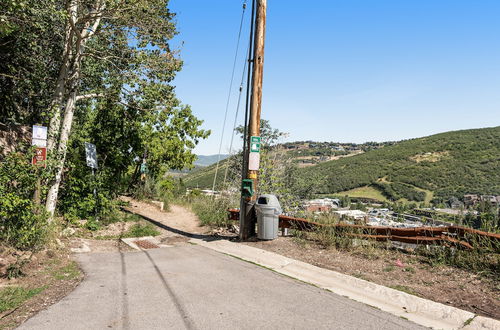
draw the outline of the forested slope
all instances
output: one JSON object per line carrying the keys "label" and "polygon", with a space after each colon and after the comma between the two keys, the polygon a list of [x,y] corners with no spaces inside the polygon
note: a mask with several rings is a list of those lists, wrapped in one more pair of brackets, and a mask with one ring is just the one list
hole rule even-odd
{"label": "forested slope", "polygon": [[[298,177],[297,183],[309,185],[305,190],[320,194],[336,194],[359,187],[370,186],[380,191],[390,200],[406,199],[416,201],[424,201],[427,193],[422,190],[430,191],[435,198],[447,199],[452,196],[461,197],[466,193],[489,194],[500,195],[500,126],[498,127],[447,132],[426,137],[403,141],[358,155],[326,162],[310,167],[297,169],[295,173]],[[185,182],[189,187],[211,188],[215,171],[215,164],[206,168],[194,171],[187,176]],[[304,191],[304,187],[295,187],[296,192]],[[226,159],[219,168],[225,168]],[[218,176],[219,182],[222,178],[223,174]]]}
{"label": "forested slope", "polygon": [[467,193],[490,194],[500,194],[500,127],[488,128],[447,132],[426,137],[403,141],[395,145],[372,151],[353,157],[323,163],[316,166],[303,169],[300,174],[305,180],[315,182],[314,190],[318,193],[336,193],[362,186],[371,185],[381,190],[392,199],[406,198],[412,200],[423,200],[424,193],[414,187],[432,191],[435,196],[446,198],[452,196],[460,197]]}

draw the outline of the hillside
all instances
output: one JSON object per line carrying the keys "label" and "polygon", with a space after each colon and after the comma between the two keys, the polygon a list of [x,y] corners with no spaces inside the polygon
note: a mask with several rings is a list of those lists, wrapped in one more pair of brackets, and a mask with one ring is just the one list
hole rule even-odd
{"label": "hillside", "polygon": [[[189,188],[212,189],[214,176],[215,174],[216,164],[212,164],[205,167],[200,167],[196,168],[190,172],[184,177],[184,181],[185,185]],[[219,170],[217,180],[217,184],[222,184],[224,177],[224,173],[229,159],[227,158],[220,161],[219,166]]]}
{"label": "hillside", "polygon": [[[434,198],[462,197],[465,193],[490,194],[500,195],[500,127],[448,132],[420,138],[393,143],[352,156],[333,160],[298,169],[299,182],[308,182],[316,194],[347,194],[354,197],[366,197],[381,200],[398,200],[402,199],[428,202]],[[211,188],[215,166],[213,165],[202,169],[194,171],[187,176],[185,182],[189,187]],[[291,157],[298,157],[297,149],[290,148],[288,152]],[[310,148],[302,152],[312,153]],[[304,187],[298,187],[299,192]]]}
{"label": "hillside", "polygon": [[217,162],[220,156],[220,160],[223,160],[230,156],[226,154],[221,154],[221,155],[216,154],[214,155],[197,155],[197,160],[195,160],[194,165],[199,166],[209,166]]}
{"label": "hillside", "polygon": [[461,197],[466,193],[489,194],[500,194],[500,127],[457,131],[438,134],[426,137],[403,141],[395,145],[367,152],[356,156],[323,163],[316,166],[303,169],[301,175],[304,179],[314,182],[314,191],[321,194],[341,193],[353,189],[363,187],[377,190],[390,199],[396,200],[402,198],[410,200],[423,201],[430,193],[437,197],[447,198],[451,196]]}

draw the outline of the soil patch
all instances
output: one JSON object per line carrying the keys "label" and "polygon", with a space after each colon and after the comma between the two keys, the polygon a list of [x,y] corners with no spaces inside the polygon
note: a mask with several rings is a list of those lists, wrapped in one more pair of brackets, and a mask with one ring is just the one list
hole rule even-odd
{"label": "soil patch", "polygon": [[[12,279],[7,279],[4,271],[0,276],[0,290],[11,288],[22,288],[28,290],[32,290],[35,294],[17,307],[6,310],[0,313],[0,329],[13,329],[35,314],[58,301],[74,290],[83,278],[83,274],[80,270],[76,262],[72,259],[70,254],[67,249],[60,248],[60,249],[47,250],[36,253],[31,258],[22,268],[24,275],[20,277]],[[10,260],[13,253],[22,253],[9,250],[4,250],[0,255],[3,260]]]}
{"label": "soil patch", "polygon": [[500,320],[500,279],[488,279],[464,270],[442,265],[432,266],[422,261],[420,256],[406,254],[399,251],[374,248],[370,249],[359,248],[351,251],[340,251],[333,248],[326,249],[312,242],[290,237],[280,237],[273,241],[266,241],[246,242],[247,245],[270,251],[317,266],[353,276],[425,298],[434,301],[449,305],[488,317]]}
{"label": "soil patch", "polygon": [[167,226],[187,233],[196,234],[206,234],[210,229],[206,227],[200,226],[199,220],[193,212],[181,206],[175,205],[170,205],[168,211],[160,211],[158,207],[142,201],[138,201],[128,197],[121,197],[122,200],[127,202],[131,205],[125,209],[133,213],[153,219]]}

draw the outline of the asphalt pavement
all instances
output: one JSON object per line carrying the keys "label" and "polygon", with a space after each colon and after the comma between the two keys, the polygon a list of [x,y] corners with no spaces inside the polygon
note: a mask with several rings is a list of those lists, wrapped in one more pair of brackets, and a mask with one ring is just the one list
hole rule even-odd
{"label": "asphalt pavement", "polygon": [[166,329],[422,329],[422,327],[404,319],[313,286],[276,273],[270,270],[200,246],[187,244],[173,247],[132,252],[92,253],[76,255],[77,259],[86,275],[85,280],[69,295],[25,322],[19,329]]}

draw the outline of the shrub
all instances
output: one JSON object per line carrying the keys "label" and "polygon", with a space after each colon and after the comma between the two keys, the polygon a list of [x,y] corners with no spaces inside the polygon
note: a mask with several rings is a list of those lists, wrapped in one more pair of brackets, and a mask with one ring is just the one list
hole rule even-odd
{"label": "shrub", "polygon": [[210,196],[197,196],[190,198],[192,211],[197,215],[202,225],[205,225],[215,227],[223,227],[228,226],[229,222],[227,218],[227,209],[233,206],[235,202],[229,197],[221,196],[214,197]]}
{"label": "shrub", "polygon": [[156,236],[160,235],[160,233],[153,225],[149,224],[145,224],[137,223],[139,224],[135,224],[122,236],[125,237],[137,237],[152,236]]}
{"label": "shrub", "polygon": [[[38,179],[42,180],[45,173],[43,169],[37,168],[30,164],[30,153],[23,154],[14,152],[7,155],[0,164],[0,239],[12,246],[19,249],[35,249],[41,247],[44,243],[47,237],[49,227],[47,223],[47,216],[44,210],[40,205],[36,205],[33,199]],[[39,194],[44,194],[43,189]]]}

